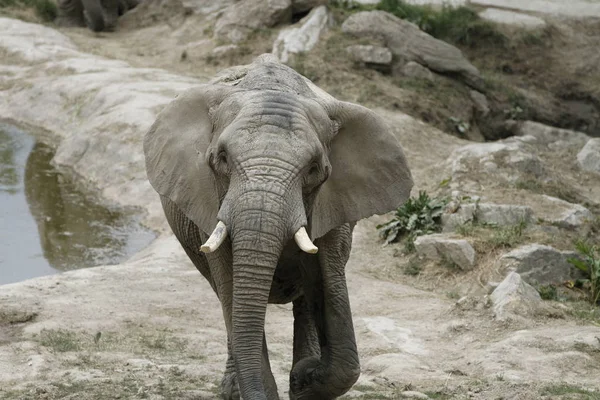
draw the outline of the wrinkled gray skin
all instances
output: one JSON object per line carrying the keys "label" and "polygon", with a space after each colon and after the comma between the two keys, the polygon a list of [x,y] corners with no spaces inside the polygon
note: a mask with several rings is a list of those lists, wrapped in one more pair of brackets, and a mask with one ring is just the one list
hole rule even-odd
{"label": "wrinkled gray skin", "polygon": [[102,31],[112,31],[116,26],[118,17],[122,15],[127,11],[135,7],[139,4],[140,0],[58,0],[58,15],[57,22],[62,25],[71,26],[86,26],[93,31],[97,32]]}
{"label": "wrinkled gray skin", "polygon": [[[394,209],[406,200],[412,187],[412,178],[400,145],[382,120],[367,108],[335,99],[267,53],[249,65],[232,69],[211,83],[187,90],[163,110],[145,137],[144,146],[148,179],[160,195],[166,217],[175,235],[196,267],[210,283],[221,302],[227,332],[228,358],[222,385],[223,399],[253,400],[278,399],[277,388],[270,368],[264,326],[267,303],[293,303],[294,324],[293,367],[290,376],[290,399],[333,399],[348,391],[359,377],[360,369],[345,277],[345,266],[350,252],[354,223],[362,218]],[[219,221],[225,222],[228,230],[228,238],[215,252],[204,254],[199,250]],[[293,239],[294,233],[304,225],[319,250],[316,255],[302,252]]]}

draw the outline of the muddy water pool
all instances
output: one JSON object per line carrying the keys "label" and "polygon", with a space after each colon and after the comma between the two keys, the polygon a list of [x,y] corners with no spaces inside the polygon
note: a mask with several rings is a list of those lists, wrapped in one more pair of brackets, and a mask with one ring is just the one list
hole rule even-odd
{"label": "muddy water pool", "polygon": [[100,206],[92,195],[81,192],[68,176],[60,173],[51,163],[54,152],[52,148],[38,140],[32,135],[14,126],[0,121],[0,285],[73,269],[100,265],[115,264],[123,261],[149,244],[156,236],[140,224],[141,216],[133,211]]}

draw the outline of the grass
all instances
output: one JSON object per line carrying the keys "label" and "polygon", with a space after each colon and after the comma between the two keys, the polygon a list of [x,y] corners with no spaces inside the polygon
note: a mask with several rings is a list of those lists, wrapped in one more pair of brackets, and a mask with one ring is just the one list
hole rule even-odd
{"label": "grass", "polygon": [[343,14],[342,19],[353,13],[362,11],[381,10],[392,14],[399,18],[412,22],[425,32],[436,38],[449,42],[473,47],[493,45],[504,47],[508,41],[507,37],[498,30],[494,24],[482,19],[475,10],[465,6],[456,7],[446,4],[439,8],[429,5],[423,5],[409,4],[402,0],[382,0],[376,5],[365,5],[349,0],[333,0],[328,4],[336,11]]}
{"label": "grass", "polygon": [[54,20],[57,16],[57,12],[58,12],[56,4],[50,0],[0,0],[0,8],[6,8],[10,7],[21,8],[32,8],[35,12],[38,17],[44,21],[49,22]]}
{"label": "grass", "polygon": [[540,394],[546,396],[562,396],[566,395],[577,394],[587,396],[585,397],[577,397],[577,398],[589,400],[600,400],[600,392],[591,391],[586,389],[581,388],[577,386],[568,384],[560,383],[562,384],[558,384],[550,385],[542,389]]}
{"label": "grass", "polygon": [[537,290],[543,300],[558,300],[558,294],[556,286],[552,285],[542,285],[537,288]]}
{"label": "grass", "polygon": [[62,352],[77,351],[81,349],[81,345],[76,333],[74,332],[62,329],[53,329],[49,330],[45,329],[40,332],[39,342],[42,346],[47,347],[53,352]]}
{"label": "grass", "polygon": [[479,254],[486,254],[501,249],[505,249],[512,248],[524,242],[526,238],[525,232],[527,225],[526,221],[521,221],[517,224],[504,226],[498,226],[490,224],[481,224],[475,221],[473,222],[468,222],[456,228],[456,232],[462,236],[475,238],[474,247]]}
{"label": "grass", "polygon": [[409,4],[401,0],[383,0],[377,5],[377,9],[388,12],[400,18],[415,23],[422,30],[436,38],[453,43],[470,46],[491,45],[505,45],[508,39],[496,29],[495,25],[480,18],[476,11],[468,7],[463,6],[455,7],[446,4],[440,9],[427,5],[419,5]]}

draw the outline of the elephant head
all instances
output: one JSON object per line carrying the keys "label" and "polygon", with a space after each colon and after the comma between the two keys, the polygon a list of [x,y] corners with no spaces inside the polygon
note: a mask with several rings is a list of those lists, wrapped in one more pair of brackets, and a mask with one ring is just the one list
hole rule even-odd
{"label": "elephant head", "polygon": [[400,145],[383,120],[367,108],[334,99],[290,68],[278,62],[270,55],[263,55],[251,64],[235,82],[205,84],[188,90],[180,95],[160,113],[144,139],[147,174],[156,191],[178,205],[182,212],[210,237],[202,247],[203,252],[213,252],[229,235],[233,257],[233,286],[232,345],[242,397],[248,399],[264,399],[260,373],[262,338],[266,308],[274,272],[283,248],[296,242],[298,249],[310,253],[318,251],[312,241],[340,225],[394,209],[406,200],[412,187],[412,178]]}

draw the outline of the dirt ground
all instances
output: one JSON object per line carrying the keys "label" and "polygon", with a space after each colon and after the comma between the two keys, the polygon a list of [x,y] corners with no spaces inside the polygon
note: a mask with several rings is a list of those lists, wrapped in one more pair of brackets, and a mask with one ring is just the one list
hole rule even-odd
{"label": "dirt ground", "polygon": [[[164,234],[148,248],[122,265],[91,268],[0,287],[0,399],[216,399],[225,359],[224,327],[218,301],[166,228],[155,202],[142,196],[155,228]],[[404,391],[418,391],[434,399],[600,399],[600,316],[583,302],[550,302],[537,316],[496,321],[484,296],[487,281],[503,276],[492,264],[499,252],[486,253],[478,270],[468,274],[425,263],[420,274],[405,273],[412,259],[403,255],[400,245],[383,246],[374,227],[388,217],[376,216],[358,223],[347,275],[362,368],[361,379],[343,399],[400,399]],[[434,83],[409,80],[354,66],[344,55],[346,42],[338,28],[332,28],[313,52],[296,60],[293,67],[335,96],[372,107],[387,119],[405,148],[419,190],[444,193],[445,162],[454,150],[470,142],[459,136],[449,117],[469,121],[485,138],[509,135],[502,124],[505,110],[520,106],[521,117],[599,135],[600,79],[600,21],[573,21],[549,17],[548,27],[536,32],[515,32],[505,27],[510,42],[501,48],[465,47],[462,52],[482,71],[488,83],[492,117],[484,121],[475,116],[468,90],[451,78],[437,76]],[[216,44],[208,40],[215,18],[214,10],[198,12],[204,2],[192,2],[195,7],[174,4],[151,15],[126,19],[116,32],[95,34],[83,28],[58,28],[81,54],[55,62],[2,57],[0,65],[11,65],[0,82],[0,117],[8,110],[17,122],[37,123],[32,115],[44,112],[44,100],[53,99],[52,110],[72,110],[73,104],[51,96],[39,100],[37,94],[55,90],[80,96],[79,112],[47,122],[46,130],[81,126],[83,136],[107,113],[112,118],[134,119],[155,112],[178,89],[207,79],[224,66],[248,62],[256,55],[270,51],[277,29],[256,33],[225,61],[208,56]],[[269,306],[266,329],[272,365],[282,398],[287,398],[287,383],[291,360],[292,317],[290,305]],[[110,96],[116,96],[119,86],[150,98],[151,89],[129,88],[130,84],[151,85],[152,79],[160,83],[161,99],[149,101],[138,111],[126,92],[120,103],[110,104],[99,87],[115,84]],[[534,204],[536,196],[526,190],[502,187],[480,193],[499,203],[515,202],[517,192],[524,204]],[[135,200],[146,189],[111,193],[110,176],[94,176],[94,160],[87,171],[79,162],[79,174],[106,184],[101,193],[116,198],[124,192]],[[153,121],[135,121],[138,131],[123,133],[122,148],[135,150],[136,136]],[[68,80],[86,75],[92,82],[87,99]],[[115,82],[103,82],[90,71],[93,64],[98,71],[114,71]],[[124,171],[123,180],[142,181],[141,171]],[[566,153],[556,154],[546,161],[559,166]],[[0,36],[0,52],[16,44]],[[18,111],[15,102],[31,103],[32,111]],[[107,136],[119,133],[117,125],[108,125]],[[571,183],[583,194],[584,181]],[[63,144],[77,136],[63,135]],[[89,157],[103,157],[104,153],[91,153]],[[14,37],[29,44],[24,35]]]}

